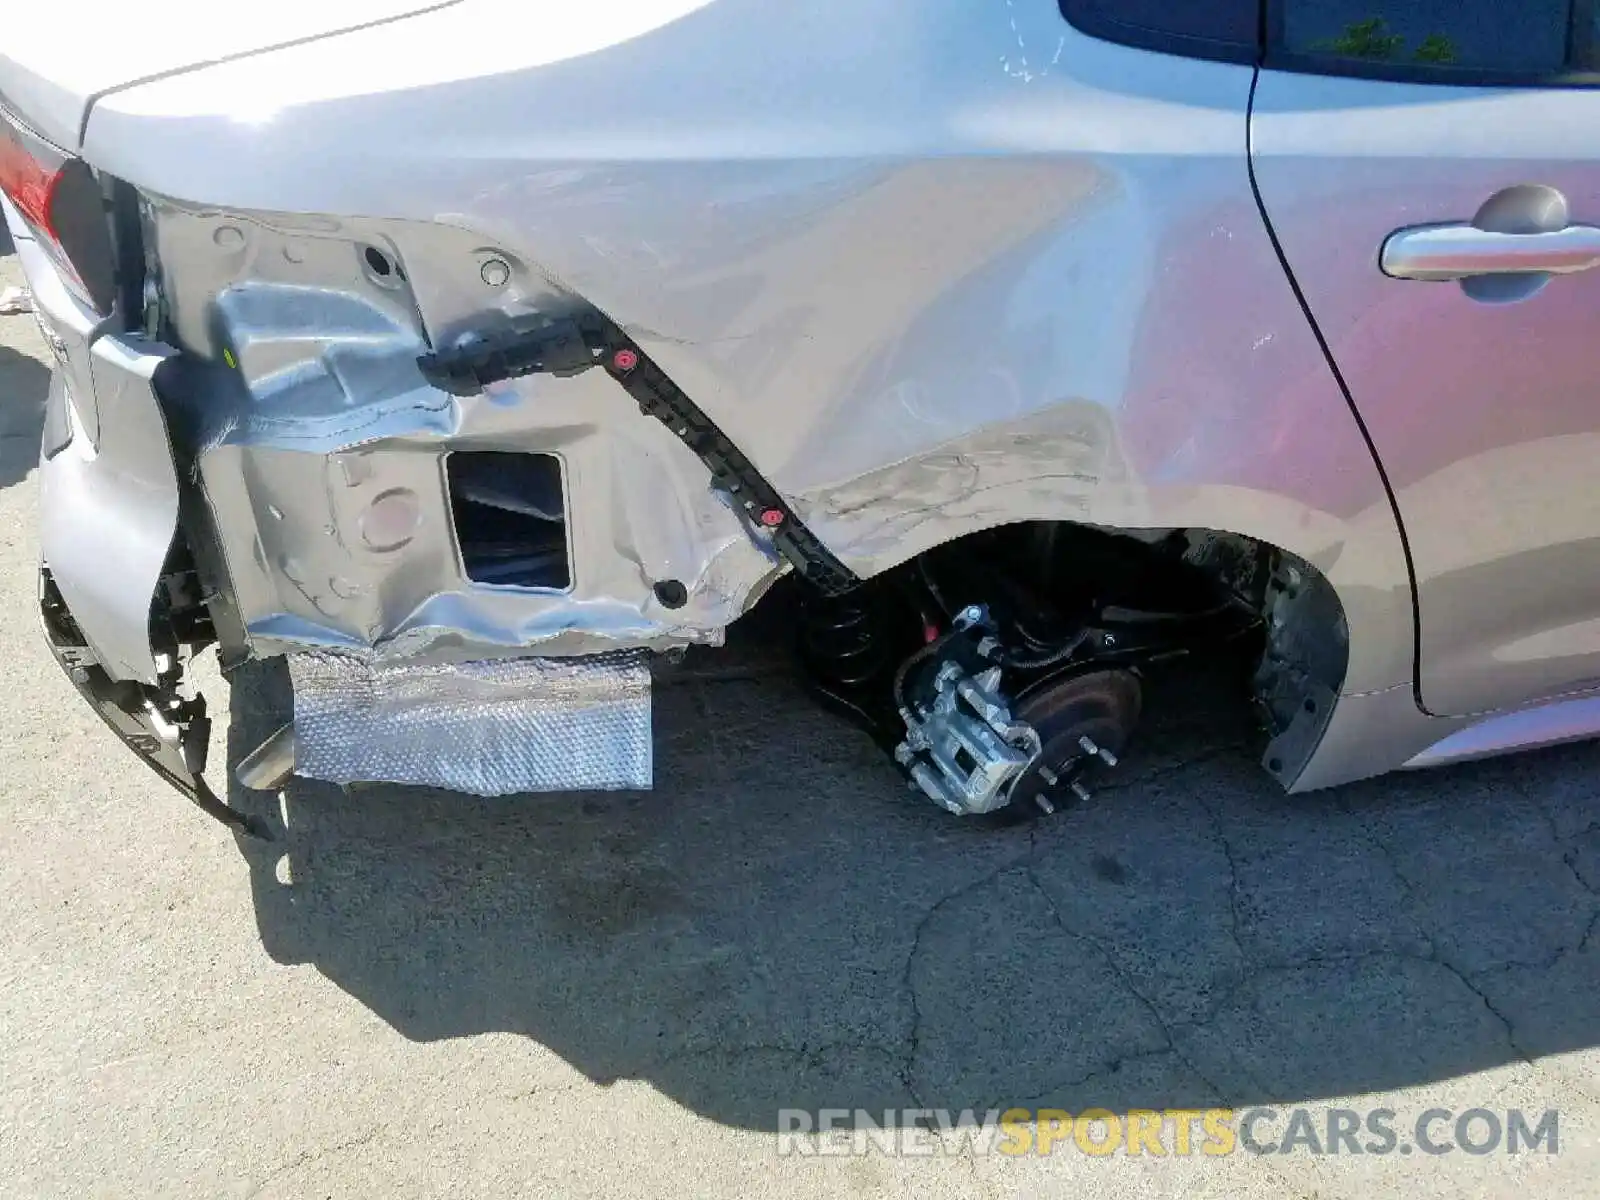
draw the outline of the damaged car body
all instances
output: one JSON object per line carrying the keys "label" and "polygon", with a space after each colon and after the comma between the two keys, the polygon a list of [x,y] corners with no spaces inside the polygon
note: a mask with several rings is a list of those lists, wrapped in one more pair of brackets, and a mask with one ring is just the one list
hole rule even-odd
{"label": "damaged car body", "polygon": [[[751,0],[605,0],[578,15],[478,0],[429,6],[366,4],[360,18],[123,78],[110,63],[68,75],[24,33],[0,58],[0,200],[56,360],[41,458],[41,602],[48,642],[73,681],[131,749],[213,815],[252,832],[203,782],[208,721],[185,664],[214,644],[225,668],[284,655],[295,687],[295,719],[239,768],[249,787],[275,788],[294,770],[328,780],[417,782],[480,794],[650,785],[649,660],[707,646],[759,603],[793,603],[795,654],[818,692],[871,730],[916,794],[958,816],[1069,805],[1118,767],[1139,723],[1148,666],[1200,647],[1239,646],[1263,729],[1262,764],[1287,791],[1304,792],[1384,772],[1578,737],[1600,730],[1600,590],[1555,582],[1594,553],[1582,516],[1475,540],[1437,497],[1450,480],[1508,478],[1527,441],[1592,437],[1571,345],[1588,336],[1585,235],[1577,221],[1600,176],[1571,143],[1530,162],[1436,140],[1453,104],[1519,103],[1469,72],[1410,80],[1294,60],[1258,0],[1218,0],[1171,19],[1129,0],[876,0],[790,12]],[[1457,426],[1436,437],[1424,376],[1399,376],[1363,311],[1435,340],[1477,335],[1492,355],[1528,357],[1517,321],[1552,330],[1543,351],[1571,367],[1550,419],[1507,428],[1454,372]],[[1427,187],[1398,179],[1329,216],[1316,145],[1361,155],[1332,133],[1361,97],[1411,104],[1431,142]],[[1513,505],[1543,506],[1580,457],[1564,441],[1560,467]],[[486,44],[486,19],[519,32]]]}

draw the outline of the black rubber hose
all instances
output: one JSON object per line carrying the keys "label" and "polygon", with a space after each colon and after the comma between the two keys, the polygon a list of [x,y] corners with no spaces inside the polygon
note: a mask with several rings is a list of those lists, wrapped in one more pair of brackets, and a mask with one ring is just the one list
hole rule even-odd
{"label": "black rubber hose", "polygon": [[893,684],[893,697],[897,710],[909,727],[914,719],[904,695],[905,680],[911,669],[939,651],[953,638],[967,631],[964,629],[954,629],[920,648],[903,661],[895,674]]}
{"label": "black rubber hose", "polygon": [[1062,645],[1038,658],[1028,659],[1013,655],[1008,650],[1002,658],[1002,665],[1014,669],[1028,671],[1042,669],[1060,664],[1073,656],[1084,644],[1090,636],[1090,630],[1084,628]]}

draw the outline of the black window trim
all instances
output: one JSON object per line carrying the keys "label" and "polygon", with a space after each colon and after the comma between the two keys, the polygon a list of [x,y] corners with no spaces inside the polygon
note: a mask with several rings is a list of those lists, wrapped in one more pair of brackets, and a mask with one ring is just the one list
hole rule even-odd
{"label": "black window trim", "polygon": [[[1296,0],[1265,0],[1263,69],[1290,73],[1457,87],[1568,88],[1600,88],[1600,66],[1547,72],[1508,71],[1489,68],[1454,67],[1446,65],[1371,61],[1289,51],[1283,47],[1285,5]],[[1596,61],[1594,31],[1596,0],[1573,0],[1567,43],[1567,62]]]}
{"label": "black window trim", "polygon": [[1084,35],[1127,46],[1189,58],[1249,65],[1287,73],[1457,87],[1514,88],[1600,88],[1600,51],[1595,32],[1596,10],[1600,0],[1574,0],[1568,32],[1567,62],[1594,62],[1591,67],[1550,72],[1525,72],[1428,64],[1367,61],[1288,51],[1283,46],[1284,5],[1295,0],[1261,0],[1261,25],[1255,46],[1175,33],[1122,22],[1103,16],[1098,0],[1058,0],[1066,21]]}
{"label": "black window trim", "polygon": [[1248,45],[1169,32],[1121,22],[1106,17],[1098,11],[1094,0],[1060,0],[1060,9],[1067,22],[1084,35],[1120,44],[1190,58],[1257,66],[1261,56],[1259,28],[1256,43]]}

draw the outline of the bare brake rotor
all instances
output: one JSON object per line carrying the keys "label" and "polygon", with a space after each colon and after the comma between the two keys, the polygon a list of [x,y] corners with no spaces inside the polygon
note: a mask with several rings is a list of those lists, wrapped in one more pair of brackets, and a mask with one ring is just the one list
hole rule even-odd
{"label": "bare brake rotor", "polygon": [[1038,734],[1041,746],[1039,757],[1016,780],[1010,794],[1010,805],[1032,806],[1049,814],[1064,803],[1089,798],[1089,784],[1102,772],[1117,765],[1141,713],[1141,686],[1138,676],[1128,669],[1106,668],[1047,678],[1021,694],[1013,707],[1017,719],[1030,725]]}

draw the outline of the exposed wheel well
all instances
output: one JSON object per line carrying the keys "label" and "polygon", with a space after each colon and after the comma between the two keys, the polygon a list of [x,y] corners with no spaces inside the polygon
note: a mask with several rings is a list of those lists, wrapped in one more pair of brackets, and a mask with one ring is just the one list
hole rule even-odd
{"label": "exposed wheel well", "polygon": [[1265,736],[1261,763],[1286,789],[1293,785],[1320,742],[1344,680],[1349,660],[1349,630],[1338,594],[1319,569],[1288,551],[1245,535],[1200,528],[1126,529],[1050,520],[1020,523],[976,532],[929,550],[894,570],[919,574],[948,616],[969,603],[1036,603],[1059,615],[1108,610],[1119,613],[1161,615],[1203,614],[1209,605],[1227,605],[1241,617],[1225,636],[1227,647],[1211,644],[1153,653],[1165,657],[1196,651],[1234,655],[1249,686],[1238,689],[1241,704],[1251,704]]}

